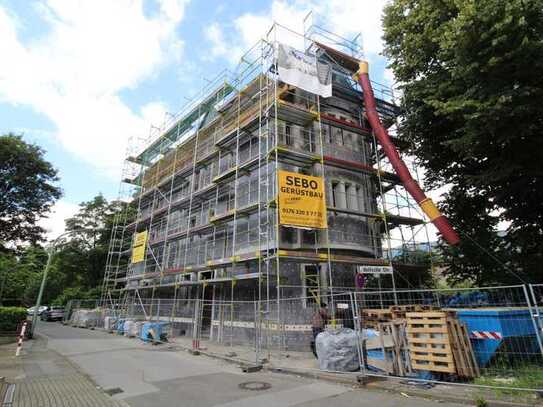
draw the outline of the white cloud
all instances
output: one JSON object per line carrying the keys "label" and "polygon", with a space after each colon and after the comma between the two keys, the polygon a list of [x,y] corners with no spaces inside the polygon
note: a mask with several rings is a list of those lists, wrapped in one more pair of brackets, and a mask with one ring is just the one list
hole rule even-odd
{"label": "white cloud", "polygon": [[387,80],[388,84],[389,85],[393,86],[396,82],[396,79],[394,74],[392,70],[387,68],[387,69],[384,70],[384,72],[383,76],[386,82]]}
{"label": "white cloud", "polygon": [[49,118],[56,126],[56,137],[66,149],[101,170],[118,177],[125,145],[129,135],[145,136],[149,127],[146,115],[149,105],[139,114],[128,107],[119,96],[120,91],[137,87],[144,80],[156,74],[161,67],[179,57],[182,43],[176,34],[176,27],[182,20],[187,0],[158,0],[159,10],[152,16],[144,15],[142,0],[101,0],[76,2],[71,0],[47,0],[38,7],[42,18],[48,25],[48,32],[36,39],[23,44],[16,34],[22,23],[0,6],[0,47],[4,60],[10,62],[0,64],[0,102],[28,105]]}
{"label": "white cloud", "polygon": [[141,108],[141,114],[143,118],[146,123],[152,123],[157,126],[162,126],[166,118],[168,110],[165,104],[161,102],[155,102],[157,101],[148,103]]}
{"label": "white cloud", "polygon": [[226,44],[223,32],[219,24],[215,23],[208,26],[205,30],[204,35],[212,45],[210,51],[212,57],[222,56],[222,57],[230,55],[229,49]]}
{"label": "white cloud", "polygon": [[362,33],[363,46],[366,54],[377,54],[381,52],[383,47],[383,43],[381,38],[383,34],[381,18],[384,6],[388,0],[356,1],[358,0],[330,0],[314,7],[317,14],[324,16],[331,26],[334,32],[346,38],[351,38],[358,33]]}
{"label": "white cloud", "polygon": [[70,203],[64,200],[59,200],[54,205],[46,218],[43,218],[37,223],[46,230],[46,236],[47,240],[51,240],[57,237],[65,231],[65,220],[76,214],[80,208],[78,205]]}
{"label": "white cloud", "polygon": [[[269,9],[262,13],[246,13],[235,19],[232,26],[227,25],[221,26],[216,23],[207,29],[206,36],[211,43],[213,56],[224,56],[231,60],[231,55],[238,56],[265,35],[271,26],[275,22],[299,34],[304,33],[304,19],[310,11],[313,11],[313,21],[318,20],[318,25],[324,24],[331,31],[345,38],[353,39],[358,33],[362,33],[362,42],[366,55],[371,60],[383,50],[381,19],[383,8],[387,0],[360,1],[356,0],[330,0],[326,1],[312,0],[297,0],[290,2],[283,0],[273,0]],[[280,37],[277,40],[302,48],[303,40],[300,36],[281,28],[276,31]],[[230,37],[224,34],[233,30],[234,34]]]}
{"label": "white cloud", "polygon": [[[257,43],[258,40],[265,37],[273,22],[276,21],[285,26],[290,28],[299,33],[303,33],[303,21],[304,17],[307,13],[305,9],[282,0],[274,0],[269,10],[262,14],[245,13],[233,20],[233,22],[225,25],[221,25],[217,23],[212,24],[204,30],[204,35],[211,45],[210,52],[210,57],[224,57],[233,64],[237,63],[244,53]],[[303,38],[286,30],[280,30],[279,34],[282,38],[276,38],[280,41],[302,47],[303,45]]]}

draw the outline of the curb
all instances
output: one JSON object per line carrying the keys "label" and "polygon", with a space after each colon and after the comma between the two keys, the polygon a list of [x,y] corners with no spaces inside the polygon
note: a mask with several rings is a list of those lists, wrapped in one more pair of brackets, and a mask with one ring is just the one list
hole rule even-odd
{"label": "curb", "polygon": [[[466,405],[474,405],[476,401],[472,398],[466,398],[444,395],[436,398],[435,395],[416,390],[388,388],[378,385],[378,383],[388,382],[387,378],[374,377],[370,376],[364,377],[362,375],[350,373],[343,375],[336,373],[332,373],[312,371],[302,371],[294,369],[268,366],[264,365],[261,370],[273,373],[292,375],[313,379],[322,380],[346,385],[357,386],[371,391],[375,391],[393,393],[404,396],[422,398],[428,400],[443,402],[448,402]],[[543,405],[541,402],[527,403],[519,403],[495,400],[485,400],[487,403],[487,407],[531,407]],[[241,365],[241,367],[250,365],[248,362],[241,360],[209,352],[198,350],[199,354],[215,359],[221,360],[233,364]],[[191,348],[180,345],[176,345],[180,348],[190,353],[194,352]]]}
{"label": "curb", "polygon": [[[274,368],[268,367],[266,370],[277,373],[301,376],[303,377],[334,382],[349,385],[356,385],[367,390],[394,393],[404,396],[422,398],[428,400],[443,402],[448,402],[467,405],[475,405],[475,399],[471,398],[456,397],[447,395],[437,397],[434,395],[421,391],[406,389],[387,388],[378,384],[389,382],[386,378],[368,376],[364,377],[362,375],[348,374],[343,375],[335,373],[319,372],[309,372],[286,368]],[[486,400],[486,407],[531,407],[543,405],[541,402],[528,403],[519,403],[495,400]]]}

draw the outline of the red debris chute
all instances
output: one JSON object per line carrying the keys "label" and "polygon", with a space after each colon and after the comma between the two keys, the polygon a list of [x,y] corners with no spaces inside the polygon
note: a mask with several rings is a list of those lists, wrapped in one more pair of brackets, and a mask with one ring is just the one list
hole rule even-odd
{"label": "red debris chute", "polygon": [[415,200],[439,231],[447,243],[451,245],[455,245],[459,243],[460,239],[457,233],[452,227],[445,216],[439,210],[431,199],[427,197],[416,181],[412,177],[407,167],[399,155],[389,136],[387,131],[381,123],[377,110],[374,96],[368,73],[368,63],[364,61],[359,61],[359,68],[354,77],[359,83],[363,91],[363,95],[367,118],[373,130],[378,141],[382,147],[385,154],[390,161],[395,171],[402,182],[405,188]]}

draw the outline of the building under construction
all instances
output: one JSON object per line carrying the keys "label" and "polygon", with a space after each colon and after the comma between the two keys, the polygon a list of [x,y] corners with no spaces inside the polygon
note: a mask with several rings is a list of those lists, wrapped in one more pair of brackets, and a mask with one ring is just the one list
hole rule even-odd
{"label": "building under construction", "polygon": [[[205,85],[200,94],[178,114],[169,116],[161,128],[152,128],[148,140],[129,146],[121,188],[121,196],[129,202],[125,211],[118,216],[113,230],[103,286],[103,300],[118,303],[127,299],[149,300],[153,298],[202,299],[210,302],[259,300],[268,305],[283,298],[304,297],[304,303],[319,303],[324,295],[363,286],[365,280],[356,274],[395,272],[382,279],[390,284],[422,266],[428,268],[428,237],[424,212],[439,226],[443,219],[429,200],[410,191],[417,182],[405,182],[406,165],[389,151],[406,147],[393,136],[399,111],[390,88],[371,82],[372,91],[364,88],[367,74],[359,63],[363,56],[359,41],[344,39],[314,24],[299,35],[275,23],[266,36],[244,55],[235,73],[224,71]],[[384,145],[369,108],[374,109],[391,145]]]}

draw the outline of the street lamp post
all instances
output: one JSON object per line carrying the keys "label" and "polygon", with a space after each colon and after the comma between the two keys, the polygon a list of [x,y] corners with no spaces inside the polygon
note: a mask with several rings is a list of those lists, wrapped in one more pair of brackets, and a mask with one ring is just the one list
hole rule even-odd
{"label": "street lamp post", "polygon": [[38,312],[41,305],[42,298],[46,283],[48,273],[51,266],[52,258],[55,252],[56,246],[61,239],[67,235],[83,231],[90,231],[86,229],[79,229],[65,232],[60,235],[55,239],[51,243],[50,247],[47,251],[48,256],[42,279],[38,295],[34,309],[31,326],[30,335],[32,338],[38,319]]}
{"label": "street lamp post", "polygon": [[30,336],[33,337],[35,327],[37,323],[38,312],[41,305],[42,298],[44,289],[46,283],[47,275],[49,271],[54,250],[54,245],[47,250],[48,256],[40,287],[35,307],[34,308],[31,327]]}

